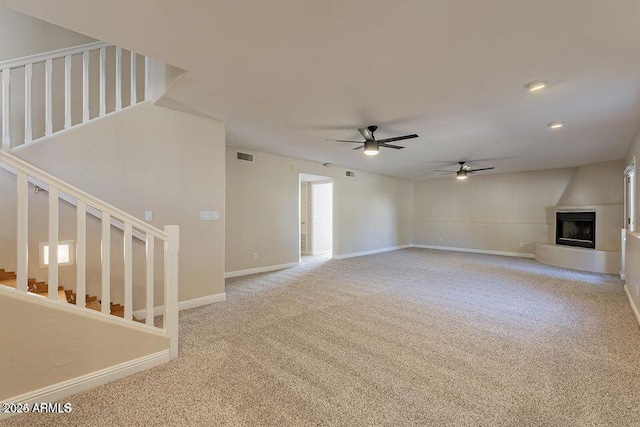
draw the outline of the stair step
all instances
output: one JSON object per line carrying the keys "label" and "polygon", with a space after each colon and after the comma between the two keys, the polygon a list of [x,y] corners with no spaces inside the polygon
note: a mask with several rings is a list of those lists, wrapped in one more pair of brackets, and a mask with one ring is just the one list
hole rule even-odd
{"label": "stair step", "polygon": [[0,284],[14,288],[18,287],[17,286],[17,279],[12,279],[8,280],[0,279]]}
{"label": "stair step", "polygon": [[[11,287],[16,288],[17,286],[17,278],[15,279],[7,279],[9,280],[0,279],[0,284]],[[33,286],[35,283],[35,279],[28,279],[28,283],[29,287]]]}
{"label": "stair step", "polygon": [[101,311],[101,306],[99,302],[98,302],[97,299],[90,301],[87,302],[86,307],[87,308],[97,311]]}

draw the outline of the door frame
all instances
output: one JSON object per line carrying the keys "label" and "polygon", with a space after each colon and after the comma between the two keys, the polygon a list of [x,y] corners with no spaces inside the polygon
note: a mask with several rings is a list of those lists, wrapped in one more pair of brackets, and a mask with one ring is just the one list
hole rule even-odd
{"label": "door frame", "polygon": [[627,232],[636,232],[636,209],[637,199],[636,201],[637,183],[636,158],[634,155],[630,162],[625,169],[623,175],[624,201],[624,210],[623,227],[621,231],[621,268],[620,277],[624,280],[626,276],[625,272],[626,254],[626,242]]}

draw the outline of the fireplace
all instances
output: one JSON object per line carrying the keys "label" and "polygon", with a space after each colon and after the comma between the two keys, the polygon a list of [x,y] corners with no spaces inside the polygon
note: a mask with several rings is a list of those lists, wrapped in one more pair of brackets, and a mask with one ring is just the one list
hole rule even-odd
{"label": "fireplace", "polygon": [[556,244],[595,249],[595,226],[596,212],[556,212]]}

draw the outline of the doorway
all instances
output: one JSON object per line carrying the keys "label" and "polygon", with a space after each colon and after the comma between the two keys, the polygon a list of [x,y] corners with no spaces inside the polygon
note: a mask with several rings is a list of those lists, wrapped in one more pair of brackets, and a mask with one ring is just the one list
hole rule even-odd
{"label": "doorway", "polygon": [[300,213],[299,217],[300,237],[300,257],[331,257],[333,252],[333,179],[325,176],[306,174],[300,174]]}
{"label": "doorway", "polygon": [[625,168],[624,175],[624,223],[621,238],[621,270],[620,275],[623,280],[625,278],[626,246],[626,236],[627,232],[636,232],[636,158],[634,156],[630,164]]}

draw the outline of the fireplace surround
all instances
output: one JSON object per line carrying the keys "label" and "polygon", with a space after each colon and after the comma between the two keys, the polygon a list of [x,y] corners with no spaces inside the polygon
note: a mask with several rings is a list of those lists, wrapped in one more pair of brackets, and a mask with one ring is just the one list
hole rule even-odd
{"label": "fireplace surround", "polygon": [[570,211],[558,211],[556,214],[556,244],[561,245],[573,246],[585,248],[595,249],[596,245],[596,212],[592,211],[584,212]]}

